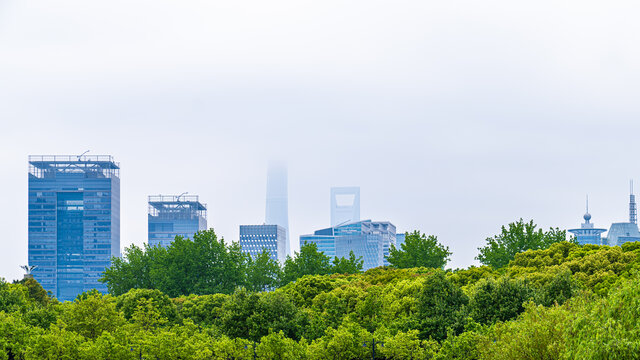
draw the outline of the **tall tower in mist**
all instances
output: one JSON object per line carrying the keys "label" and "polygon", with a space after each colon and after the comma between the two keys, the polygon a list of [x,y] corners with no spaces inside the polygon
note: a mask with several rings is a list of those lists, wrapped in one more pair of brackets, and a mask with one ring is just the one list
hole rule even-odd
{"label": "tall tower in mist", "polygon": [[636,203],[635,196],[633,192],[633,180],[631,180],[630,183],[630,193],[629,214],[629,221],[630,223],[637,224],[637,208]]}
{"label": "tall tower in mist", "polygon": [[287,168],[284,164],[269,162],[267,177],[266,206],[266,211],[265,218],[266,224],[273,225],[278,225],[284,228],[286,232],[286,241],[285,239],[286,249],[285,254],[289,254],[289,238],[288,215],[288,191]]}
{"label": "tall tower in mist", "polygon": [[331,226],[334,227],[346,223],[360,221],[360,187],[331,187]]}

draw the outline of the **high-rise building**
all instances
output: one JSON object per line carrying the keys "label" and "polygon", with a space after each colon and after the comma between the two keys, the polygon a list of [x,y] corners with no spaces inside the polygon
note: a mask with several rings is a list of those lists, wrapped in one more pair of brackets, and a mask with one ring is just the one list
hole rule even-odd
{"label": "high-rise building", "polygon": [[402,244],[404,244],[406,237],[406,233],[397,233],[396,236],[396,243],[395,245],[396,249],[401,250],[402,248],[401,249]]}
{"label": "high-rise building", "polygon": [[300,236],[300,245],[307,243],[316,243],[319,251],[323,252],[330,257],[348,257],[350,252],[353,251],[356,257],[362,257],[364,270],[389,264],[386,259],[390,245],[396,243],[396,229],[394,225],[389,222],[374,222],[370,220],[365,220],[344,224],[329,228],[319,230],[310,235],[304,235]]}
{"label": "high-rise building", "polygon": [[635,196],[633,192],[633,182],[631,182],[631,187],[629,209],[629,222],[625,223],[613,223],[611,226],[607,235],[607,244],[610,246],[619,246],[627,242],[631,242],[640,241],[640,232],[637,223],[637,209],[635,200]]}
{"label": "high-rise building", "polygon": [[61,301],[72,300],[80,293],[93,289],[103,292],[107,291],[106,285],[98,281],[106,267],[110,266],[111,258],[120,256],[120,192],[119,165],[111,156],[105,155],[83,156],[38,155],[29,157],[28,196],[28,258],[30,266],[35,266],[32,272],[33,276],[44,288]]}
{"label": "high-rise building", "polygon": [[284,227],[277,225],[240,225],[240,245],[243,252],[250,254],[254,258],[265,249],[269,251],[272,259],[284,263],[287,255],[286,250],[286,231]]}
{"label": "high-rise building", "polygon": [[289,247],[288,200],[287,168],[284,164],[270,163],[268,168],[267,181],[265,218],[266,224],[273,225],[278,225],[284,228],[286,238],[284,239],[285,249],[284,247],[285,254],[289,254]]}
{"label": "high-rise building", "polygon": [[598,245],[602,245],[602,233],[606,232],[606,229],[597,228],[590,222],[591,218],[588,207],[588,198],[587,201],[586,212],[583,217],[586,222],[581,224],[581,228],[577,229],[573,229],[567,230],[574,234],[577,242],[581,245],[589,244]]}
{"label": "high-rise building", "polygon": [[180,195],[165,195],[149,196],[148,201],[148,244],[151,246],[161,246],[166,247],[178,236],[192,239],[195,233],[207,229],[207,222],[206,218],[207,210],[206,204],[200,203],[198,195],[190,195],[182,194]]}
{"label": "high-rise building", "polygon": [[331,187],[331,226],[333,227],[348,223],[360,221],[360,187]]}

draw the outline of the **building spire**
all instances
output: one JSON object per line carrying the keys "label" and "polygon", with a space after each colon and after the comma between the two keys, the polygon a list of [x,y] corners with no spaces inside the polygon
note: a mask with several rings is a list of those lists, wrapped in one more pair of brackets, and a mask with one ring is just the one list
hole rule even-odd
{"label": "building spire", "polygon": [[588,198],[588,194],[586,197],[586,212],[584,216],[583,217],[585,221],[585,224],[589,224],[589,222],[591,218],[591,216],[589,212]]}
{"label": "building spire", "polygon": [[633,192],[633,180],[631,180],[630,183],[630,194],[629,215],[629,222],[632,223],[637,224],[637,208],[635,198],[635,196]]}

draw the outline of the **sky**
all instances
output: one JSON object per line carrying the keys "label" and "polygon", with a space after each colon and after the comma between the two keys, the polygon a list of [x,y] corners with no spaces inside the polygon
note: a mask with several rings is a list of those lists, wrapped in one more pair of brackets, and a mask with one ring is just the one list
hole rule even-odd
{"label": "sky", "polygon": [[579,228],[588,193],[595,226],[608,228],[611,222],[626,221],[630,178],[640,183],[637,152],[640,127],[640,45],[639,1],[511,1],[507,0],[395,1],[362,0],[184,1],[0,1],[0,187],[4,192],[0,215],[0,276],[10,280],[23,276],[19,265],[27,264],[27,157],[38,154],[111,154],[121,165],[121,247],[144,244],[147,236],[147,195],[190,193],[208,204],[208,224],[227,240],[238,240],[238,225],[264,222],[267,163],[272,160],[285,161],[289,169],[289,216],[293,250],[299,248],[298,237],[329,225],[329,192],[331,186],[361,186],[361,218],[393,222],[401,232],[417,230],[434,235],[453,252],[448,268],[469,267],[487,237],[499,233],[501,226],[520,218],[533,220],[542,227]]}

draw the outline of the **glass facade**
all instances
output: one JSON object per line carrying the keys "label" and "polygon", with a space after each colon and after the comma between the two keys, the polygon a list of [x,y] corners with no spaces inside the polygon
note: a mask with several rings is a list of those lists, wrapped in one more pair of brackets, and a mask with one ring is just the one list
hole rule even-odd
{"label": "glass facade", "polygon": [[397,233],[396,236],[396,243],[395,245],[396,249],[401,250],[402,243],[403,244],[404,244],[406,237],[406,233]]}
{"label": "glass facade", "polygon": [[98,281],[102,273],[110,264],[111,256],[120,257],[120,191],[119,164],[115,162],[111,156],[29,156],[28,203],[28,253],[29,265],[37,266],[33,271],[33,276],[44,288],[61,301],[72,300],[81,292],[93,289],[106,293],[106,285]]}
{"label": "glass facade", "polygon": [[330,228],[319,230],[312,235],[304,235],[300,236],[300,242],[301,246],[305,243],[316,243],[319,251],[323,252],[330,257],[348,257],[352,250],[357,257],[362,257],[364,270],[380,266],[384,266],[388,265],[387,258],[390,245],[396,243],[396,229],[394,225],[389,222],[373,222],[370,220],[364,220]]}
{"label": "glass facade", "polygon": [[200,203],[197,195],[181,195],[177,196],[169,195],[159,195],[155,196],[149,196],[148,202],[149,206],[148,221],[148,242],[149,246],[161,246],[166,247],[178,236],[186,238],[192,238],[195,233],[207,229],[206,210],[207,212],[206,204]]}
{"label": "glass facade", "polygon": [[589,244],[598,245],[603,245],[602,237],[602,233],[606,232],[606,229],[595,228],[593,223],[590,222],[592,216],[587,212],[584,216],[585,223],[582,223],[580,229],[573,229],[567,230],[574,235],[578,244],[583,245]]}
{"label": "glass facade", "polygon": [[287,252],[287,244],[286,229],[278,225],[240,225],[240,244],[242,251],[254,257],[261,253],[265,249],[270,252],[271,258],[282,263],[286,260]]}

